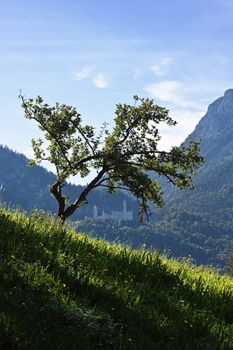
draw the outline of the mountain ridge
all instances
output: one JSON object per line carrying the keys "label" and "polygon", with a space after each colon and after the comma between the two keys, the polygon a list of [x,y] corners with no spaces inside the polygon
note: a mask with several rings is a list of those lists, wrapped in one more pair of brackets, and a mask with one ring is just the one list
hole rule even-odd
{"label": "mountain ridge", "polygon": [[[203,137],[207,138],[215,136],[219,133],[230,127],[233,128],[233,120],[232,116],[233,110],[233,89],[227,89],[223,96],[217,99],[209,105],[206,113],[201,119],[197,125],[194,130],[188,137],[188,139],[191,137]],[[226,122],[223,124],[219,123],[221,122]]]}

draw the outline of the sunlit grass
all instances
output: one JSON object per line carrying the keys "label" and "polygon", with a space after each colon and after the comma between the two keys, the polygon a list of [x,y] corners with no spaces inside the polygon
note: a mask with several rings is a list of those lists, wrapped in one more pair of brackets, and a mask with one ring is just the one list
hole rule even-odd
{"label": "sunlit grass", "polygon": [[11,212],[6,209],[0,209],[0,347],[12,349],[175,349],[233,349],[233,279],[221,276],[212,269],[194,266],[188,261],[179,262],[165,258],[157,252],[138,251],[118,245],[110,244],[102,240],[92,239],[84,234],[79,234],[43,213],[36,212],[28,218],[18,211]]}

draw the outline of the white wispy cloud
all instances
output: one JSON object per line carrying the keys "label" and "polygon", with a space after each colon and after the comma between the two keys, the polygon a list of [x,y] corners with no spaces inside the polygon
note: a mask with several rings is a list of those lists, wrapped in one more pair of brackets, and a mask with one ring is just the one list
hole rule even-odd
{"label": "white wispy cloud", "polygon": [[170,80],[165,80],[167,81],[162,81],[158,83],[150,84],[145,87],[145,91],[149,93],[152,97],[160,100],[161,101],[171,103],[181,107],[191,107],[193,106],[193,102],[191,101],[186,97],[185,88],[184,84],[178,81],[174,80],[168,81]]}
{"label": "white wispy cloud", "polygon": [[94,78],[93,81],[94,86],[98,88],[103,89],[107,88],[109,85],[107,80],[102,73],[97,74]]}
{"label": "white wispy cloud", "polygon": [[158,76],[162,76],[166,75],[168,71],[168,67],[169,67],[173,60],[171,57],[163,57],[158,64],[156,64],[150,67],[150,69],[154,74]]}
{"label": "white wispy cloud", "polygon": [[74,73],[73,75],[75,80],[80,81],[85,79],[88,78],[95,69],[95,66],[86,66],[84,67],[80,70],[79,71]]}
{"label": "white wispy cloud", "polygon": [[141,70],[138,68],[134,68],[133,71],[133,79],[135,80],[139,78],[141,74]]}
{"label": "white wispy cloud", "polygon": [[174,127],[170,127],[165,124],[161,124],[160,128],[160,132],[162,137],[159,143],[159,148],[165,150],[169,150],[172,146],[179,145],[185,140],[190,133],[192,133],[200,119],[203,117],[206,111],[204,109],[202,110],[191,111],[186,109],[178,109],[180,108],[170,111],[169,116],[176,120],[178,124]]}
{"label": "white wispy cloud", "polygon": [[161,102],[170,109],[169,115],[178,122],[177,126],[171,128],[165,124],[161,124],[160,129],[162,138],[159,143],[159,147],[166,150],[170,149],[172,145],[178,145],[185,140],[188,135],[192,132],[200,119],[205,114],[207,106],[203,106],[202,100],[200,104],[200,99],[195,97],[193,86],[189,87],[187,83],[175,80],[165,80],[145,86],[145,91],[149,93],[152,98],[159,100],[159,105]]}
{"label": "white wispy cloud", "polygon": [[180,91],[182,88],[182,83],[179,82],[174,80],[173,81],[169,81],[165,80],[167,81],[162,81],[158,83],[156,83],[150,84],[145,87],[145,91],[147,92],[153,97],[157,98],[162,101],[169,102],[176,102],[178,97],[179,100],[180,98]]}

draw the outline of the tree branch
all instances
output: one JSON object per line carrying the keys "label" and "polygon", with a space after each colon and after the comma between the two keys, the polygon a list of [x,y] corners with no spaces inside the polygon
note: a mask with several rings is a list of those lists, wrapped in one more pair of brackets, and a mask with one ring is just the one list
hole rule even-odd
{"label": "tree branch", "polygon": [[85,163],[92,160],[96,160],[101,158],[102,156],[103,155],[99,152],[94,155],[86,157],[77,162],[74,167],[76,170],[76,168],[81,166]]}
{"label": "tree branch", "polygon": [[125,135],[122,140],[118,140],[120,141],[116,143],[115,147],[119,146],[120,145],[126,141],[129,136],[130,132],[134,126],[136,126],[138,122],[141,118],[140,114],[128,127],[125,131]]}
{"label": "tree branch", "polygon": [[95,186],[106,172],[109,169],[102,168],[102,169],[97,175],[86,187],[79,196],[75,202],[68,207],[67,208],[64,213],[64,217],[66,218],[73,214],[75,210],[79,207],[85,202],[86,202],[86,198],[89,193]]}
{"label": "tree branch", "polygon": [[91,150],[93,154],[94,155],[95,155],[95,151],[93,146],[91,144],[88,139],[85,135],[77,125],[75,125],[75,124],[71,119],[71,122],[76,129],[77,129],[80,134],[84,139],[87,144]]}
{"label": "tree branch", "polygon": [[99,181],[94,187],[98,187],[99,186],[104,182],[110,180],[110,177],[106,178],[105,178]]}
{"label": "tree branch", "polygon": [[145,151],[127,152],[126,151],[123,155],[127,156],[142,155],[140,154],[145,155],[151,155],[158,154],[167,155],[171,155],[171,152],[164,151],[160,151],[155,149],[151,150]]}
{"label": "tree branch", "polygon": [[50,191],[56,199],[58,202],[58,216],[63,220],[65,220],[64,216],[65,204],[65,197],[63,196],[62,195],[61,189],[62,185],[61,181],[57,181],[54,185],[51,186]]}
{"label": "tree branch", "polygon": [[[114,186],[113,188],[114,190],[117,189],[125,190],[130,191],[130,189],[125,187],[119,186]],[[109,188],[109,186],[107,185],[101,184],[97,186],[94,187],[100,187],[98,186],[103,187]]]}

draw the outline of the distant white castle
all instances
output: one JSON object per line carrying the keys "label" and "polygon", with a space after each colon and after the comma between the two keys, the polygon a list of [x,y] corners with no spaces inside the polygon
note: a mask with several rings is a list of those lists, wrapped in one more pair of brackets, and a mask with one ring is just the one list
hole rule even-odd
{"label": "distant white castle", "polygon": [[121,211],[112,210],[110,214],[105,213],[104,210],[103,210],[101,215],[98,215],[98,208],[95,204],[94,206],[93,213],[93,217],[99,220],[104,220],[108,219],[115,220],[129,221],[133,221],[133,211],[127,210],[127,204],[125,200],[123,202],[123,210]]}
{"label": "distant white castle", "polygon": [[5,190],[5,188],[3,184],[0,184],[0,202],[2,202],[3,198],[3,193]]}

